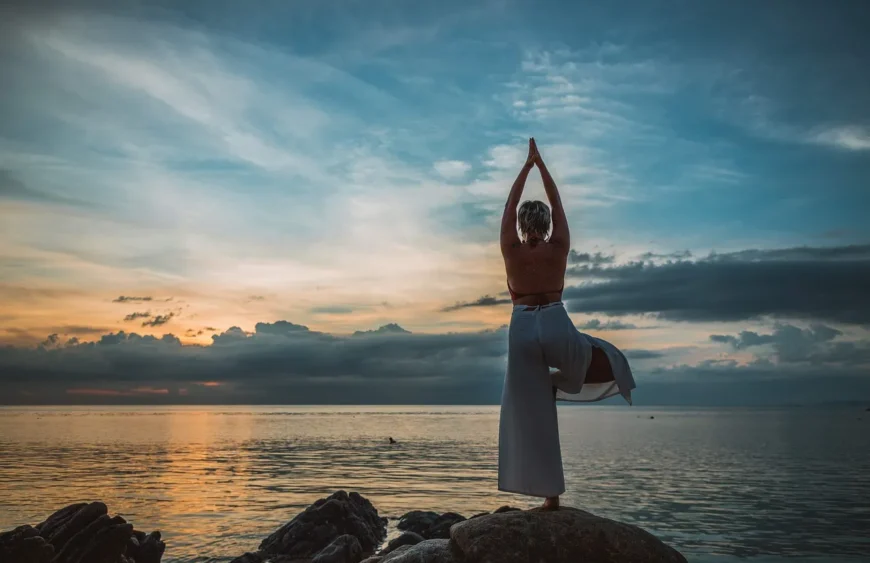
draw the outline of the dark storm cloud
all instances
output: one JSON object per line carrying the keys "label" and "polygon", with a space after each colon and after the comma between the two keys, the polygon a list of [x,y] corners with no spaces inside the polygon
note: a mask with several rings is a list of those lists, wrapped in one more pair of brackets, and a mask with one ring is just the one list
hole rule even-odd
{"label": "dark storm cloud", "polygon": [[[157,402],[241,403],[392,404],[497,404],[504,375],[507,335],[506,328],[469,333],[413,334],[394,324],[344,337],[310,330],[302,325],[284,321],[274,323],[258,323],[252,333],[235,326],[213,337],[211,346],[183,345],[172,333],[159,337],[122,332],[106,334],[94,342],[80,342],[76,337],[65,341],[54,333],[36,347],[0,346],[0,402],[90,403],[95,401],[152,403]],[[712,404],[728,396],[731,403],[762,401],[782,402],[795,389],[811,390],[821,379],[838,384],[851,381],[851,387],[840,387],[836,393],[842,398],[844,388],[860,390],[869,378],[853,361],[815,365],[808,362],[775,363],[761,359],[746,367],[731,361],[705,361],[694,365],[663,368],[643,364],[669,357],[670,350],[626,349],[639,385],[636,395],[637,404],[663,403]],[[838,338],[828,340],[824,329],[815,329],[804,336],[827,346],[839,346]],[[167,394],[136,393],[143,388],[168,390]],[[80,390],[105,390],[108,394],[96,397]]]}
{"label": "dark storm cloud", "polygon": [[660,351],[640,349],[629,349],[624,351],[624,355],[630,360],[636,360],[655,359],[663,357],[665,353]]}
{"label": "dark storm cloud", "polygon": [[619,330],[630,330],[639,328],[635,325],[630,323],[625,323],[618,320],[612,320],[603,322],[599,319],[590,319],[581,325],[577,325],[578,330],[604,330],[608,331]]}
{"label": "dark storm cloud", "polygon": [[153,300],[153,297],[149,296],[140,297],[132,296],[124,296],[122,295],[113,300],[113,302],[118,303],[128,303],[149,302]]}
{"label": "dark storm cloud", "polygon": [[643,260],[661,259],[678,260],[692,258],[692,253],[686,249],[682,251],[677,251],[663,254],[659,253],[649,252],[644,253],[639,257]]}
{"label": "dark storm cloud", "polygon": [[751,250],[711,255],[703,259],[656,264],[637,262],[609,267],[583,265],[574,267],[574,274],[586,276],[591,281],[565,289],[563,296],[570,312],[597,313],[616,315],[653,313],[665,319],[680,321],[737,321],[767,316],[800,318],[870,325],[870,252],[870,244],[826,248],[803,247],[768,250]]}
{"label": "dark storm cloud", "polygon": [[165,324],[169,322],[176,314],[171,312],[163,315],[158,315],[154,316],[151,320],[145,321],[142,324],[143,327],[148,326],[160,326]]}
{"label": "dark storm cloud", "polygon": [[613,263],[615,259],[615,255],[604,255],[598,251],[594,254],[586,253],[579,253],[572,249],[569,254],[568,259],[568,264],[609,264]]}
{"label": "dark storm cloud", "polygon": [[36,348],[0,347],[0,385],[8,389],[43,389],[43,396],[63,397],[67,388],[97,388],[126,389],[141,385],[176,389],[204,381],[217,381],[223,384],[207,391],[220,394],[218,402],[362,402],[430,402],[436,400],[457,403],[491,402],[497,396],[503,375],[506,340],[505,328],[489,331],[416,336],[394,324],[346,337],[312,331],[301,325],[283,321],[275,323],[259,323],[251,334],[235,326],[213,337],[212,346],[184,346],[171,334],[161,338],[122,332],[107,334],[95,342],[62,344],[56,336],[48,338],[46,346]]}
{"label": "dark storm cloud", "polygon": [[124,321],[133,321],[142,318],[151,318],[151,312],[134,312],[129,314],[124,317]]}
{"label": "dark storm cloud", "polygon": [[857,365],[870,364],[870,342],[862,341],[858,342],[845,340],[838,340],[843,334],[840,330],[821,324],[812,325],[808,328],[802,328],[789,324],[777,324],[771,334],[760,334],[753,331],[743,331],[736,335],[710,335],[710,339],[715,342],[726,343],[735,349],[742,349],[770,345],[779,363],[799,363]]}
{"label": "dark storm cloud", "polygon": [[357,331],[353,332],[353,336],[366,336],[377,335],[400,334],[412,334],[394,322],[386,325],[382,326],[375,330]]}
{"label": "dark storm cloud", "polygon": [[453,305],[443,308],[442,311],[447,312],[458,310],[463,308],[478,307],[483,307],[503,305],[512,303],[511,299],[500,299],[489,295],[485,295],[472,302],[458,302]]}
{"label": "dark storm cloud", "polygon": [[642,380],[633,396],[637,398],[638,404],[687,405],[773,405],[839,403],[846,401],[867,402],[870,398],[870,378],[865,370],[857,369],[853,366],[833,365],[791,364],[784,366],[764,360],[741,365],[733,361],[704,361],[697,364],[655,368],[646,374],[648,381],[645,386]]}

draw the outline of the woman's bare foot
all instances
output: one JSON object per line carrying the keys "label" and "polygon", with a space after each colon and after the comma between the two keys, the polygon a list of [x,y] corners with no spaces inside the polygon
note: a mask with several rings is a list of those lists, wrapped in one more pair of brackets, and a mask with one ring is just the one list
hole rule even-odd
{"label": "woman's bare foot", "polygon": [[547,497],[544,503],[541,508],[543,510],[559,510],[559,497],[557,496],[555,497]]}

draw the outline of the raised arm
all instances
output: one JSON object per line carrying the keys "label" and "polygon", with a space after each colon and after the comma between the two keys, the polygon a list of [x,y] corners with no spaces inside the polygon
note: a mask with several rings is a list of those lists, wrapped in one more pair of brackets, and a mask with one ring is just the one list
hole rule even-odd
{"label": "raised arm", "polygon": [[505,207],[502,220],[500,234],[500,241],[501,249],[503,254],[509,249],[521,242],[518,237],[516,224],[517,220],[517,210],[528,175],[536,160],[537,156],[536,150],[533,139],[530,139],[529,154],[526,162],[523,166],[511,188]]}
{"label": "raised arm", "polygon": [[[566,215],[556,185],[535,145],[534,152],[537,155],[536,162],[540,170],[546,194],[551,205],[552,223],[552,231],[549,242],[562,246],[567,249],[570,248],[570,235]],[[534,146],[534,139],[532,143]]]}

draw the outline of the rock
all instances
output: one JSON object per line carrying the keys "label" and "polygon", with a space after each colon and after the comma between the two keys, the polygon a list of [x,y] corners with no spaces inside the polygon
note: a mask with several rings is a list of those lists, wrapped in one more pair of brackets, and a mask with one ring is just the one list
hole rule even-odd
{"label": "rock", "polygon": [[468,518],[470,519],[477,518],[483,516],[491,514],[488,512],[481,512],[483,513],[478,513],[473,515]]}
{"label": "rock", "polygon": [[421,535],[432,525],[439,516],[437,512],[415,510],[407,513],[401,517],[397,525],[397,529],[405,531],[411,531]]}
{"label": "rock", "polygon": [[386,520],[379,517],[377,511],[368,500],[354,492],[338,491],[328,497],[320,499],[279,529],[262,541],[259,547],[260,554],[271,556],[281,555],[290,558],[304,559],[314,557],[340,536],[347,535],[354,536],[362,549],[362,554],[372,554],[386,534]]}
{"label": "rock", "polygon": [[[63,516],[58,517],[58,513],[53,514],[43,523],[37,526],[41,528],[51,528],[50,532],[42,531],[41,535],[47,539],[58,551],[74,536],[100,517],[108,513],[107,506],[101,501],[83,505],[77,510],[67,513],[65,508],[58,512],[65,512]],[[57,523],[53,526],[46,525],[53,520]]]}
{"label": "rock", "polygon": [[495,510],[494,513],[498,514],[501,513],[513,511],[520,511],[521,509],[505,505]]}
{"label": "rock", "polygon": [[0,535],[0,561],[6,562],[37,563],[47,562],[56,563],[159,563],[166,546],[161,540],[159,532],[148,534],[134,531],[133,526],[119,516],[109,517],[106,505],[100,502],[72,504],[54,513],[36,527],[24,526]]}
{"label": "rock", "polygon": [[49,563],[54,555],[54,548],[39,535],[39,530],[27,524],[6,532],[0,533],[0,561],[22,563]]}
{"label": "rock", "polygon": [[449,512],[443,514],[436,519],[428,529],[424,531],[422,535],[427,539],[450,539],[450,529],[452,525],[466,520],[466,518],[458,513]]}
{"label": "rock", "polygon": [[232,560],[230,563],[262,563],[264,559],[260,553],[254,553],[250,552],[243,555]]}
{"label": "rock", "polygon": [[423,541],[425,538],[414,532],[407,531],[390,541],[388,544],[379,554],[381,556],[385,555],[404,545],[414,545]]}
{"label": "rock", "polygon": [[161,539],[161,535],[159,531],[155,531],[145,535],[144,540],[140,541],[140,547],[133,553],[127,552],[132,555],[136,563],[160,563],[163,554],[165,550],[165,544]]}
{"label": "rock", "polygon": [[119,516],[113,517],[104,514],[92,521],[62,546],[62,548],[53,560],[53,563],[89,563],[93,561],[103,561],[112,562],[116,561],[125,553],[127,544],[132,534],[133,526]]}
{"label": "rock", "polygon": [[311,563],[357,563],[361,560],[363,555],[362,548],[358,539],[354,536],[346,534],[338,537],[316,555],[311,561]]}
{"label": "rock", "polygon": [[403,546],[380,559],[379,563],[458,563],[463,560],[456,557],[451,549],[451,544],[450,540],[444,539],[429,539],[412,546]]}
{"label": "rock", "polygon": [[454,526],[451,531],[451,542],[455,550],[461,552],[464,560],[480,563],[526,563],[530,561],[553,563],[599,562],[616,563],[687,563],[682,555],[639,527],[595,516],[587,512],[567,507],[554,511],[541,511],[537,509],[526,511],[510,511],[464,521]]}

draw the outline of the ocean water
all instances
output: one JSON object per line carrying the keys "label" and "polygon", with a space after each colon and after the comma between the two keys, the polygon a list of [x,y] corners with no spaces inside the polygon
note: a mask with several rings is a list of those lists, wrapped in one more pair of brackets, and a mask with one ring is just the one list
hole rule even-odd
{"label": "ocean water", "polygon": [[[496,491],[498,407],[391,406],[387,407],[89,407],[0,408],[0,531],[41,520],[55,510],[73,502],[99,500],[146,532],[159,528],[168,543],[165,562],[224,561],[256,548],[261,539],[314,501],[339,489],[355,490],[371,500],[382,516],[397,517],[411,509],[454,511],[469,515],[506,505],[529,507],[540,501]],[[657,409],[630,407],[559,406],[560,431],[567,488],[562,503],[641,526],[680,550],[690,560],[704,563],[747,562],[751,563],[870,561],[870,414],[856,408],[720,409]]]}

